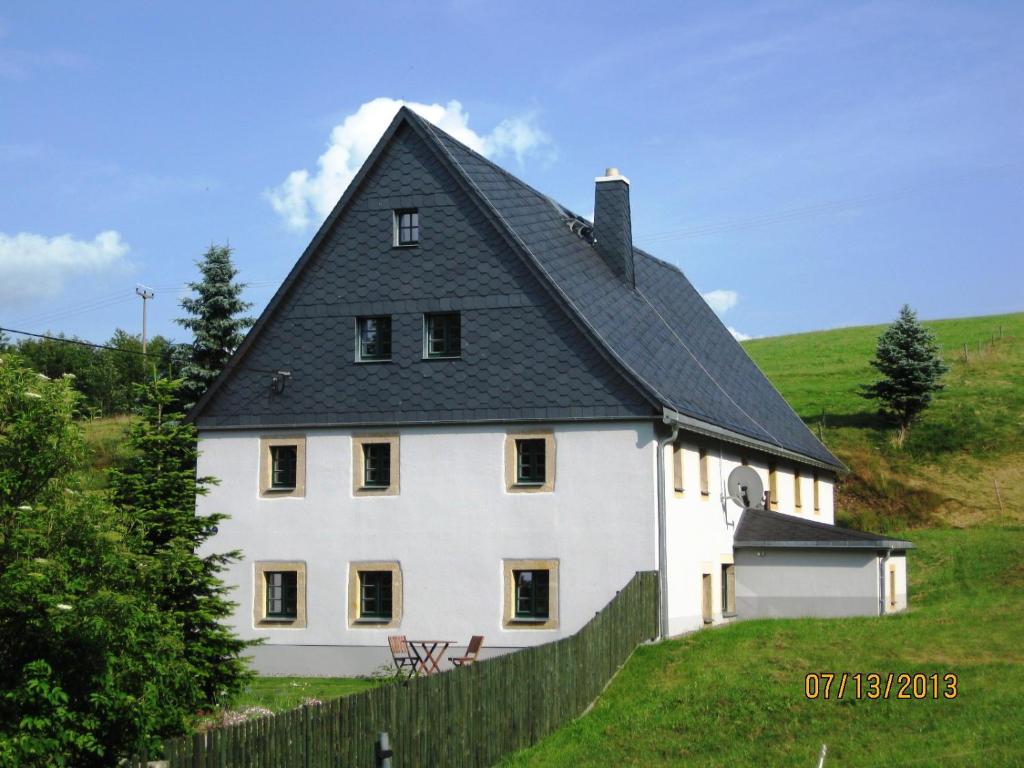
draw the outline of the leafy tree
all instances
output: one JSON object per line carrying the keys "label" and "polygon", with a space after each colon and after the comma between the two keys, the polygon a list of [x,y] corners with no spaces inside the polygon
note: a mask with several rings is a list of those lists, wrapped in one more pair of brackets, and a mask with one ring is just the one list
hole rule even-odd
{"label": "leafy tree", "polygon": [[211,246],[198,264],[203,280],[188,284],[198,296],[182,298],[181,306],[190,316],[177,320],[179,324],[192,331],[194,337],[187,360],[183,367],[182,397],[186,409],[194,405],[225,366],[244,337],[244,332],[253,324],[253,318],[241,315],[253,305],[240,299],[245,284],[232,282],[237,274],[231,260],[231,249],[227,246]]}
{"label": "leafy tree", "polygon": [[26,367],[16,356],[6,352],[0,362],[0,766],[107,766],[144,744],[153,745],[157,737],[183,732],[190,718],[193,683],[179,663],[183,643],[170,618],[152,606],[154,560],[135,553],[124,517],[100,495],[80,492],[74,487],[74,473],[82,454],[81,434],[72,419],[79,400],[68,378],[50,379]]}
{"label": "leafy tree", "polygon": [[222,621],[230,615],[235,605],[226,598],[227,588],[218,576],[226,566],[241,555],[236,551],[220,554],[199,554],[225,515],[198,516],[195,512],[195,498],[206,493],[215,480],[208,477],[196,477],[197,444],[195,427],[185,422],[183,414],[174,410],[180,382],[157,380],[135,389],[142,403],[141,416],[131,427],[129,443],[135,454],[123,468],[110,470],[112,501],[134,521],[141,553],[156,561],[153,602],[161,612],[174,618],[177,634],[183,644],[183,662],[197,688],[193,709],[215,707],[242,690],[250,675],[241,654],[252,644],[235,637]]}
{"label": "leafy tree", "polygon": [[879,401],[880,412],[895,422],[898,428],[897,443],[902,446],[910,426],[929,405],[934,393],[943,387],[940,379],[949,368],[942,359],[933,333],[919,323],[915,313],[907,304],[901,308],[899,318],[882,333],[878,339],[875,358],[869,363],[882,374],[882,379],[862,389],[862,397]]}

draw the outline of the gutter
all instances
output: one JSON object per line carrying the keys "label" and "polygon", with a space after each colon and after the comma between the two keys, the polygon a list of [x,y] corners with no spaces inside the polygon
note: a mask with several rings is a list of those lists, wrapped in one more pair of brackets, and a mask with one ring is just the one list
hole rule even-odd
{"label": "gutter", "polygon": [[660,639],[666,639],[669,634],[668,618],[667,541],[667,509],[664,451],[666,446],[675,442],[679,431],[679,425],[671,422],[666,418],[665,423],[671,425],[671,432],[667,437],[657,442],[656,471],[658,489],[657,496],[658,554],[659,592],[659,623]]}
{"label": "gutter", "polygon": [[833,472],[845,474],[849,472],[848,468],[837,459],[835,465],[785,448],[779,445],[747,436],[725,428],[691,417],[669,408],[663,407],[663,419],[665,423],[675,424],[692,432],[763,452]]}

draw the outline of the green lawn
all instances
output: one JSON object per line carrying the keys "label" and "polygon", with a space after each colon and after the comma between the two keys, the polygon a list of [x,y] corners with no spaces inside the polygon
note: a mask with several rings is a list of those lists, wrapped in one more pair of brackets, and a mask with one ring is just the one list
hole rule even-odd
{"label": "green lawn", "polygon": [[[1024,528],[981,528],[965,530],[919,530],[907,535],[919,545],[909,559],[913,610],[898,616],[862,619],[749,621],[638,649],[589,714],[501,764],[508,768],[558,766],[814,766],[822,743],[829,745],[826,766],[1024,766],[1024,645]],[[806,672],[952,672],[959,676],[959,697],[954,700],[876,700],[810,701],[803,695]]]}
{"label": "green lawn", "polygon": [[935,333],[951,368],[944,387],[900,450],[891,443],[892,430],[876,417],[875,404],[857,395],[860,388],[878,377],[869,364],[883,326],[866,326],[747,341],[746,350],[802,418],[853,471],[839,487],[839,511],[845,521],[873,530],[940,522],[961,525],[1001,521],[1024,522],[1024,364],[1024,313],[925,322]]}
{"label": "green lawn", "polygon": [[254,680],[232,705],[232,710],[240,710],[250,707],[261,707],[276,712],[292,709],[301,705],[309,699],[324,700],[357,693],[379,684],[376,680],[364,678],[288,677],[259,677]]}

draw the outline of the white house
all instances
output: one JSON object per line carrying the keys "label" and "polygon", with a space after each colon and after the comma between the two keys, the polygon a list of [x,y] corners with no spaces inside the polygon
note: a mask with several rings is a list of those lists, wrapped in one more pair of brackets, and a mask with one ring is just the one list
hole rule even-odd
{"label": "white house", "polygon": [[[632,246],[628,180],[613,170],[596,180],[594,224],[582,219],[403,108],[267,307],[230,363],[191,414],[201,436],[199,474],[219,477],[221,483],[198,501],[198,513],[229,513],[210,545],[215,550],[241,549],[245,556],[226,573],[239,605],[233,620],[239,635],[266,638],[254,655],[262,673],[359,674],[388,661],[387,635],[465,641],[481,633],[491,653],[518,648],[573,634],[639,570],[660,571],[662,633],[667,636],[748,615],[831,615],[895,611],[905,606],[905,543],[861,534],[859,549],[841,545],[848,533],[833,526],[833,482],[843,465],[820,444],[743,351],[680,271]],[[770,493],[770,511],[748,512],[724,497],[724,478],[741,463],[757,469]]]}

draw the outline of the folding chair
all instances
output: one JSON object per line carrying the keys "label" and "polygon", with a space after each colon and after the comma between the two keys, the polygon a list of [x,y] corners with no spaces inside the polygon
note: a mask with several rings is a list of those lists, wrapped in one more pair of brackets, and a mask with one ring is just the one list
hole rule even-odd
{"label": "folding chair", "polygon": [[389,645],[393,660],[396,666],[396,677],[400,677],[407,668],[407,679],[415,675],[420,662],[419,658],[408,643],[405,635],[394,635],[388,637]]}
{"label": "folding chair", "polygon": [[448,660],[454,665],[459,667],[472,665],[477,660],[480,649],[484,640],[484,636],[472,636],[466,651],[466,655],[461,657],[452,657]]}

